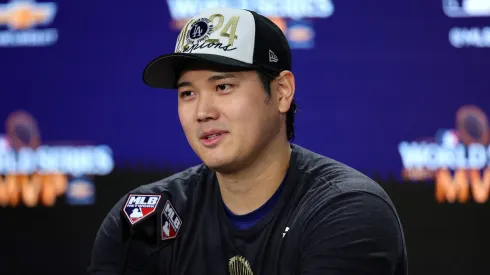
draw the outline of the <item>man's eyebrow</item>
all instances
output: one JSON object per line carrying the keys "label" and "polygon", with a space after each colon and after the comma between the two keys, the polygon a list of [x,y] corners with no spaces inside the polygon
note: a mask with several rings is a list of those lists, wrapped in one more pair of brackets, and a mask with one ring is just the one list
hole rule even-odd
{"label": "man's eyebrow", "polygon": [[[220,74],[214,75],[208,78],[208,82],[211,82],[229,78],[236,78],[238,77],[234,74],[230,73],[222,73],[224,74]],[[192,86],[192,83],[189,81],[184,81],[177,84],[177,88]]]}
{"label": "man's eyebrow", "polygon": [[178,83],[176,87],[177,88],[192,86],[191,82],[187,81],[183,81],[183,82]]}
{"label": "man's eyebrow", "polygon": [[224,74],[220,74],[214,75],[208,78],[208,80],[209,82],[216,81],[229,78],[237,78],[237,76],[231,73],[222,73]]}

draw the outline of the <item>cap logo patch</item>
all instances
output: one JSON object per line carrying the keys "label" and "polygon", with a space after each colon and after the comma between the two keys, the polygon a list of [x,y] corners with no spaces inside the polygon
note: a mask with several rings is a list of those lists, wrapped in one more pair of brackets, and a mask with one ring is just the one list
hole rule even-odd
{"label": "cap logo patch", "polygon": [[212,25],[210,20],[206,18],[199,18],[191,24],[190,29],[187,34],[187,43],[191,44],[195,43],[199,43],[205,41],[213,31],[213,25]]}
{"label": "cap logo patch", "polygon": [[213,14],[208,18],[200,18],[195,20],[191,20],[183,29],[178,39],[176,47],[176,52],[191,53],[195,51],[211,49],[216,51],[220,50],[225,52],[237,50],[236,42],[239,36],[237,30],[240,17],[238,16],[230,16],[227,21],[223,14]]}

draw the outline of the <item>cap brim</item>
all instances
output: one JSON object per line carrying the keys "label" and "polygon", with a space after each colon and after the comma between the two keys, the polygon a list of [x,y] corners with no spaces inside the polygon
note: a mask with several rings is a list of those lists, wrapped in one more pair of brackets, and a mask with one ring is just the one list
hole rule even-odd
{"label": "cap brim", "polygon": [[259,68],[258,66],[240,61],[230,58],[212,54],[196,54],[175,53],[171,54],[165,55],[156,58],[149,63],[146,67],[143,74],[143,79],[144,83],[151,87],[157,88],[174,89],[176,88],[177,77],[179,77],[180,72],[197,61],[207,63],[211,65],[221,65],[227,67],[239,69],[255,69]]}

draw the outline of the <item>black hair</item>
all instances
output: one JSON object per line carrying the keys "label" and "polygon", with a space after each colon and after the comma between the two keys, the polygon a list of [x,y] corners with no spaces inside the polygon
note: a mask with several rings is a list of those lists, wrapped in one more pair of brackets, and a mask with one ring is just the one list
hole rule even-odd
{"label": "black hair", "polygon": [[[289,109],[286,114],[286,132],[288,141],[293,141],[295,137],[294,127],[294,123],[295,113],[297,112],[298,108],[293,98],[291,105]],[[271,88],[270,83],[278,77],[280,73],[275,71],[271,72],[269,71],[257,70],[257,74],[261,81],[267,97],[267,102],[271,96]]]}

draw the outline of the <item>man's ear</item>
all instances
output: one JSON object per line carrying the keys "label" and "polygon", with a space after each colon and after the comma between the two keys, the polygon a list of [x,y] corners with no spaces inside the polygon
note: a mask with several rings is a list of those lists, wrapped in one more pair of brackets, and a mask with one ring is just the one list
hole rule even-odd
{"label": "man's ear", "polygon": [[289,110],[295,94],[295,80],[294,76],[292,72],[284,69],[276,79],[276,85],[278,100],[278,108],[281,113],[285,113]]}

